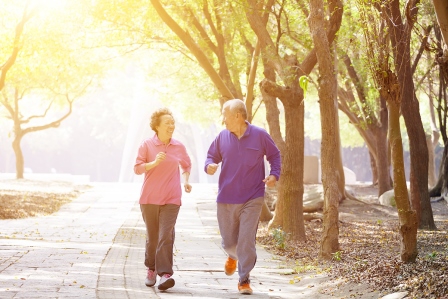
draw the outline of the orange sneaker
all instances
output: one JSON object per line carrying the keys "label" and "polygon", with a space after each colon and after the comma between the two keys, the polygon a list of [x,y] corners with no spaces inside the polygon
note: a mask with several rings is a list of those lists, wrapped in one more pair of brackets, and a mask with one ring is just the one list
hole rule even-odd
{"label": "orange sneaker", "polygon": [[231,259],[233,258],[228,257],[225,264],[225,274],[229,276],[234,274],[235,270],[236,270],[237,260]]}
{"label": "orange sneaker", "polygon": [[253,291],[250,286],[250,282],[249,279],[246,279],[244,282],[238,283],[238,289],[240,294],[245,294],[249,295],[253,293]]}

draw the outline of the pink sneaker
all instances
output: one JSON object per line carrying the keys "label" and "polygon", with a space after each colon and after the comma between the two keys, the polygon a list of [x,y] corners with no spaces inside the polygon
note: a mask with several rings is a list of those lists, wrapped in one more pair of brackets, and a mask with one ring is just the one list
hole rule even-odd
{"label": "pink sneaker", "polygon": [[172,279],[170,274],[164,274],[160,279],[158,286],[158,289],[163,291],[173,287],[175,284],[175,282],[173,278]]}
{"label": "pink sneaker", "polygon": [[145,281],[145,285],[149,287],[151,287],[155,285],[157,277],[156,272],[152,270],[148,269],[147,274]]}

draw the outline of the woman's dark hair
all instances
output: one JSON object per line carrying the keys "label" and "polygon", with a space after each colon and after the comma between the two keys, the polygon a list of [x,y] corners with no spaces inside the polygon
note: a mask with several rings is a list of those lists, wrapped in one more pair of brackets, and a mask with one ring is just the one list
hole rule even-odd
{"label": "woman's dark hair", "polygon": [[156,129],[160,124],[160,120],[161,116],[166,115],[168,115],[173,116],[171,111],[167,108],[160,108],[153,112],[153,113],[150,118],[150,125],[151,129],[157,133],[157,129]]}

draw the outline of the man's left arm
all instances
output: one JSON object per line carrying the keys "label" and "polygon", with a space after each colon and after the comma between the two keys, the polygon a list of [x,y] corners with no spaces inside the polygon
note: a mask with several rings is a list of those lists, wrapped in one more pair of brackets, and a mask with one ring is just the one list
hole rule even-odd
{"label": "man's left arm", "polygon": [[[270,136],[268,133],[267,136],[265,146],[266,159],[270,165],[270,175],[265,179],[267,186],[269,181],[273,181],[273,185],[275,185],[275,182],[279,179],[281,171],[281,158],[280,151],[275,144],[273,140]],[[269,176],[270,178],[269,180],[268,180]]]}

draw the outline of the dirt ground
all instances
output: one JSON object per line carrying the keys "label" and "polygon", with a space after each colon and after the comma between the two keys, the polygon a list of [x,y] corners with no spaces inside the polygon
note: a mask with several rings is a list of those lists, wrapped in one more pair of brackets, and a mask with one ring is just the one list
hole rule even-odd
{"label": "dirt ground", "polygon": [[[395,207],[384,206],[379,204],[378,195],[378,188],[369,184],[359,184],[355,185],[348,185],[346,189],[359,200],[369,204],[366,204],[356,201],[348,199],[344,200],[340,205],[340,221],[349,220],[387,220],[398,219],[398,215]],[[431,205],[435,221],[441,221],[448,220],[448,204],[444,199],[437,201],[432,198]]]}
{"label": "dirt ground", "polygon": [[[398,217],[396,208],[379,205],[377,188],[367,184],[348,185],[346,189],[358,200],[346,199],[339,204],[339,251],[335,253],[331,261],[323,261],[318,258],[323,222],[319,219],[305,222],[306,242],[291,241],[279,231],[268,231],[266,222],[260,226],[257,241],[272,253],[285,257],[289,261],[288,265],[300,275],[312,275],[316,273],[326,273],[335,283],[333,288],[323,288],[319,292],[323,294],[330,294],[336,298],[379,298],[387,294],[402,292],[403,296],[395,298],[447,298],[448,292],[448,208],[446,200],[432,201],[431,205],[437,230],[419,230],[417,238],[417,258],[415,262],[407,264],[402,262],[400,256],[400,242]],[[304,205],[307,197],[320,197],[322,185],[304,185]],[[315,214],[323,214],[321,210]]]}
{"label": "dirt ground", "polygon": [[71,201],[78,196],[83,189],[90,188],[85,185],[80,185],[62,181],[42,181],[23,179],[24,180],[9,179],[5,180],[0,180],[0,219],[17,219],[45,215],[49,215],[59,210],[61,206]]}

